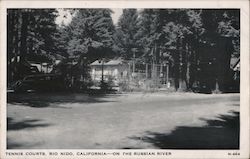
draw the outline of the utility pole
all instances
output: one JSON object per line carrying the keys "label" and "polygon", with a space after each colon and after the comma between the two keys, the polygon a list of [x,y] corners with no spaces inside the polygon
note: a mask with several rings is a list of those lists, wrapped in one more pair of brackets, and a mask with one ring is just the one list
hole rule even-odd
{"label": "utility pole", "polygon": [[169,87],[169,62],[167,62],[166,68],[167,66],[166,71],[166,82],[168,89]]}
{"label": "utility pole", "polygon": [[72,87],[74,83],[73,70],[73,66],[74,62],[72,58],[71,65],[71,87]]}
{"label": "utility pole", "polygon": [[47,62],[46,65],[46,73],[48,73],[48,67],[49,67]]}
{"label": "utility pole", "polygon": [[134,77],[135,69],[135,51],[133,54],[133,68],[132,73]]}
{"label": "utility pole", "polygon": [[102,60],[101,71],[102,69],[101,74],[101,83],[105,82],[104,81],[104,59],[102,57]]}
{"label": "utility pole", "polygon": [[128,80],[130,80],[131,76],[131,65],[129,60],[128,65]]}
{"label": "utility pole", "polygon": [[153,55],[152,59],[153,57],[152,62],[153,60],[152,69],[152,78],[155,86],[157,84],[156,80],[157,76],[157,63],[156,52],[157,52],[156,48],[157,50],[156,46],[157,47],[155,42],[153,50]]}

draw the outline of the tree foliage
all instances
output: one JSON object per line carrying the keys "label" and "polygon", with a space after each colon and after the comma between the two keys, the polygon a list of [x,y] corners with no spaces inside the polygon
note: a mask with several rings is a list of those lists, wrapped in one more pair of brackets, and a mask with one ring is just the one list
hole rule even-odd
{"label": "tree foliage", "polygon": [[[220,88],[218,89],[224,90],[223,85],[229,82],[225,80],[230,69],[229,63],[230,63],[231,56],[239,57],[239,10],[225,10],[186,9],[144,9],[139,13],[138,24],[138,29],[136,34],[137,40],[137,45],[144,47],[144,57],[146,57],[146,61],[152,61],[153,63],[160,64],[167,61],[173,64],[172,71],[175,81],[175,85],[176,89],[191,89],[194,83],[198,83],[200,85],[206,85],[205,87],[211,90],[216,88],[214,88],[216,81],[220,81]],[[211,78],[206,76],[214,76]]]}
{"label": "tree foliage", "polygon": [[54,34],[56,30],[55,17],[56,19],[57,14],[56,10],[52,9],[8,9],[7,11],[8,39],[7,47],[8,51],[8,62],[10,67],[9,75],[10,79],[17,79],[23,76],[28,73],[25,69],[22,64],[26,60],[35,60],[35,55],[42,55],[43,59],[48,61],[52,57],[56,50],[54,40]]}
{"label": "tree foliage", "polygon": [[89,72],[89,64],[95,60],[102,58],[106,58],[107,56],[111,56],[113,52],[113,45],[114,41],[113,36],[115,30],[111,16],[112,11],[109,9],[71,9],[70,12],[73,17],[69,25],[63,25],[58,28],[57,44],[61,51],[61,55],[65,57],[65,59],[61,65],[60,71],[66,78],[67,83],[69,83],[69,86],[75,89],[80,89],[84,85],[90,81]]}
{"label": "tree foliage", "polygon": [[111,16],[112,11],[108,9],[78,9],[80,10],[75,10],[75,15],[72,20],[70,24],[63,29],[65,33],[60,35],[65,36],[67,37],[64,37],[64,41],[67,41],[66,50],[67,48],[67,53],[71,56],[79,56],[83,54],[87,54],[91,49],[98,50],[103,49],[112,48],[113,44],[113,37],[114,27]]}
{"label": "tree foliage", "polygon": [[[197,85],[210,91],[218,89],[224,91],[228,87],[230,72],[230,63],[231,57],[240,57],[240,14],[239,10],[233,9],[139,9],[123,9],[123,13],[119,19],[117,26],[114,26],[111,16],[113,10],[109,9],[68,9],[73,18],[68,25],[63,24],[60,26],[55,25],[55,19],[57,15],[57,10],[53,9],[9,9],[7,18],[8,22],[8,60],[10,77],[16,79],[21,78],[23,71],[18,62],[39,54],[50,60],[52,56],[56,57],[58,53],[66,59],[65,64],[72,62],[77,61],[76,70],[76,75],[72,75],[70,81],[75,76],[76,79],[81,79],[87,77],[88,68],[88,64],[97,59],[117,56],[127,60],[139,59],[144,62],[152,64],[152,72],[154,72],[154,66],[168,63],[170,67],[170,73],[174,80],[176,90],[189,90],[194,89]],[[65,78],[70,73],[70,69],[66,69]],[[153,78],[160,77],[156,73]]]}
{"label": "tree foliage", "polygon": [[138,13],[136,9],[124,9],[122,14],[118,22],[116,30],[116,33],[114,37],[115,41],[115,45],[117,48],[117,52],[119,52],[122,57],[126,59],[131,59],[136,53],[137,55],[140,49],[142,47],[138,45],[136,34],[137,34],[139,28],[138,23]]}

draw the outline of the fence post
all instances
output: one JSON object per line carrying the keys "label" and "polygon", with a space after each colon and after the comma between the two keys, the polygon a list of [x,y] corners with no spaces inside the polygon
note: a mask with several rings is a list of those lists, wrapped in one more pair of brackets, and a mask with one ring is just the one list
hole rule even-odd
{"label": "fence post", "polygon": [[130,81],[131,71],[131,67],[130,69],[131,65],[130,67],[130,60],[128,63],[128,78]]}
{"label": "fence post", "polygon": [[101,81],[103,84],[104,80],[104,59],[102,59],[102,63],[101,68],[102,72],[101,70]]}
{"label": "fence post", "polygon": [[133,53],[133,71],[132,69],[133,73],[133,77],[134,76],[135,70],[135,53]]}
{"label": "fence post", "polygon": [[166,74],[166,81],[167,87],[169,87],[169,83],[168,85],[169,81],[169,63],[167,63],[166,67],[167,65]]}

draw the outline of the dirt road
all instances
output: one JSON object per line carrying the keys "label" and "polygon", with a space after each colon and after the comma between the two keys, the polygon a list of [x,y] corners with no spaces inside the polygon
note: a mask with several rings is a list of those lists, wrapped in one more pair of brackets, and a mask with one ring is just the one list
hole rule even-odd
{"label": "dirt road", "polygon": [[215,94],[173,93],[134,93],[132,94],[126,94],[99,96],[90,96],[78,94],[62,94],[56,95],[52,94],[40,95],[36,94],[13,96],[7,105],[8,119],[8,148],[43,149],[51,148],[56,149],[95,149],[148,148],[226,148],[238,148],[239,119],[239,94]]}

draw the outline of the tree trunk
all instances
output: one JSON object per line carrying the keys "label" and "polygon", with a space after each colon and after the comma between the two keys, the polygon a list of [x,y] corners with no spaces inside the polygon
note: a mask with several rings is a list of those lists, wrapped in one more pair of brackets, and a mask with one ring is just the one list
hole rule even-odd
{"label": "tree trunk", "polygon": [[20,44],[20,53],[19,57],[20,59],[18,65],[18,77],[19,79],[24,77],[26,73],[26,69],[24,65],[23,64],[25,60],[27,51],[27,32],[28,20],[28,16],[26,11],[24,11],[23,13],[22,11],[21,17],[22,21],[21,26]]}
{"label": "tree trunk", "polygon": [[7,64],[7,71],[8,83],[12,81],[13,80],[12,73],[13,75],[12,70],[12,64],[11,60],[13,56],[13,37],[14,39],[13,32],[14,28],[13,21],[13,14],[12,10],[8,10],[7,15],[7,30],[8,28],[7,37],[7,61],[8,59]]}
{"label": "tree trunk", "polygon": [[179,50],[179,64],[180,62],[179,67],[179,86],[178,91],[186,91],[187,87],[185,77],[185,71],[186,73],[185,66],[185,58],[184,60],[185,56],[184,54],[185,52],[183,50],[184,46],[183,48],[183,39],[180,39]]}
{"label": "tree trunk", "polygon": [[215,90],[211,92],[218,94],[219,93],[221,93],[219,86],[218,80],[216,78],[215,85]]}
{"label": "tree trunk", "polygon": [[189,58],[191,54],[191,51],[190,51],[188,43],[187,42],[185,47],[186,53],[186,60],[185,58],[186,62],[185,61],[186,65],[186,71],[185,78],[187,90],[190,90],[190,77],[191,79],[190,75],[191,77],[190,71],[191,61],[190,63],[190,58]]}
{"label": "tree trunk", "polygon": [[21,62],[24,58],[25,60],[25,58],[27,51],[27,34],[28,20],[28,16],[26,12],[23,12],[22,14],[22,18],[21,33],[21,40],[20,38],[21,44],[20,48],[21,54]]}

